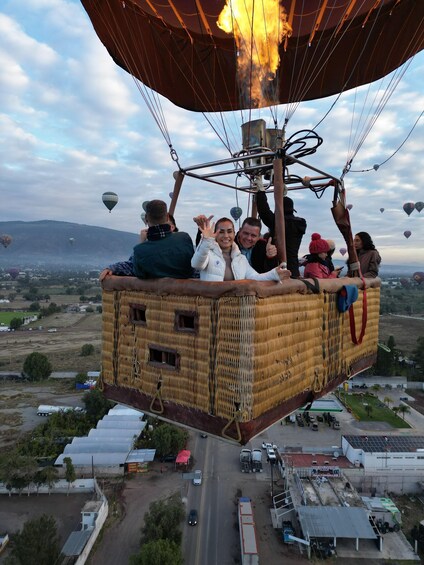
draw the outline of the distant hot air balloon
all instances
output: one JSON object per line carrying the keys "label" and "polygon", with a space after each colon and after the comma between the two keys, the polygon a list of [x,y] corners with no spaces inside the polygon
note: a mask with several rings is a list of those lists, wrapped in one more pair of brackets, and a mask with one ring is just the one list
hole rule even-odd
{"label": "distant hot air balloon", "polygon": [[383,213],[385,209],[386,208],[380,208],[380,212]]}
{"label": "distant hot air balloon", "polygon": [[146,217],[146,213],[144,212],[143,211],[140,215],[141,219],[144,223],[146,226],[147,224]]}
{"label": "distant hot air balloon", "polygon": [[172,199],[174,194],[175,193],[171,192],[169,194],[169,198]]}
{"label": "distant hot air balloon", "polygon": [[373,167],[373,168],[376,172],[379,168],[381,166],[378,164],[374,164]]}
{"label": "distant hot air balloon", "polygon": [[8,271],[8,273],[14,281],[18,276],[20,272],[18,268],[10,268]]}
{"label": "distant hot air balloon", "polygon": [[405,230],[407,231],[404,231],[403,235],[408,239],[412,234],[413,233],[409,230]]}
{"label": "distant hot air balloon", "polygon": [[403,209],[408,216],[412,213],[415,208],[415,203],[413,202],[408,202],[403,205]]}
{"label": "distant hot air balloon", "polygon": [[112,192],[104,192],[102,196],[102,200],[105,206],[108,208],[109,212],[111,212],[118,202],[118,196],[116,193]]}
{"label": "distant hot air balloon", "polygon": [[340,248],[339,251],[343,257],[347,252],[347,249],[345,248]]}
{"label": "distant hot air balloon", "polygon": [[71,237],[70,236],[69,241],[70,245],[73,245],[75,241],[75,238]]}
{"label": "distant hot air balloon", "polygon": [[239,207],[233,207],[232,209],[231,207],[230,213],[233,219],[236,221],[241,217],[242,213],[243,213],[241,208]]}
{"label": "distant hot air balloon", "polygon": [[10,235],[4,234],[0,236],[0,244],[4,246],[3,247],[7,248],[10,244],[12,242],[12,238]]}
{"label": "distant hot air balloon", "polygon": [[420,213],[424,208],[424,202],[420,201],[415,203],[415,209]]}
{"label": "distant hot air balloon", "polygon": [[146,209],[149,202],[150,201],[145,201],[142,203],[142,207],[145,213],[147,211]]}
{"label": "distant hot air balloon", "polygon": [[422,284],[424,284],[424,272],[415,272],[412,277],[414,281],[421,285]]}
{"label": "distant hot air balloon", "polygon": [[349,210],[351,210],[353,207],[353,205],[351,204],[349,204],[345,207]]}

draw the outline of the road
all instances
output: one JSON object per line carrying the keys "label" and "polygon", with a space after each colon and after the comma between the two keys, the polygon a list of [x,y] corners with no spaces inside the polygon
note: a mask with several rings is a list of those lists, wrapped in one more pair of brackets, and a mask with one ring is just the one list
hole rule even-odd
{"label": "road", "polygon": [[187,509],[196,508],[199,514],[199,524],[195,527],[191,527],[186,524],[184,528],[183,542],[185,561],[185,565],[196,565],[203,563],[225,565],[232,565],[238,553],[239,541],[236,527],[237,519],[237,508],[235,502],[237,493],[235,485],[240,477],[238,461],[239,451],[238,447],[210,437],[204,439],[197,435],[191,447],[196,459],[195,468],[203,470],[203,480],[200,486],[188,484]]}

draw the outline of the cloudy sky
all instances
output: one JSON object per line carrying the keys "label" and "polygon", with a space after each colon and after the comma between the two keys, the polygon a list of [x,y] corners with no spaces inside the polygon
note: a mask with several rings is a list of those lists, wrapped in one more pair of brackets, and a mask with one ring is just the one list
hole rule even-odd
{"label": "cloudy sky", "polygon": [[[172,173],[176,168],[168,148],[131,77],[115,65],[98,39],[80,2],[76,0],[2,0],[0,15],[0,187],[1,197],[0,220],[60,220],[137,232],[141,226],[142,202],[152,198],[168,199],[173,187]],[[372,170],[364,173],[348,172],[345,181],[354,232],[369,231],[385,263],[424,266],[424,212],[414,211],[409,218],[401,208],[405,202],[424,201],[424,188],[422,166],[424,151],[424,116],[420,120],[401,150],[376,171],[371,168],[386,161],[403,142],[424,109],[423,77],[424,57],[423,52],[415,58],[353,161],[352,171]],[[352,135],[362,125],[358,118],[363,98],[374,99],[368,88],[345,94],[317,130],[324,142],[310,163],[339,178],[353,144]],[[173,146],[183,167],[227,157],[215,134],[202,116],[176,108],[166,100],[162,103]],[[249,207],[247,197],[232,190],[188,179],[184,182],[175,216],[180,228],[194,235],[193,215],[200,213],[214,214],[216,218],[229,214],[230,208],[238,204],[246,215]],[[306,190],[293,194],[298,215],[307,218],[308,228],[301,251],[306,253],[311,233],[316,231],[344,246],[329,214],[332,194],[330,190],[319,200],[310,192]],[[300,129],[314,127],[332,105],[332,98],[301,104],[288,124],[288,137]],[[100,198],[104,191],[118,192],[119,202],[110,215]],[[241,117],[232,116],[236,132],[240,126]],[[269,110],[254,116],[269,120]],[[407,230],[413,233],[408,240],[402,234]],[[279,108],[279,116],[284,118],[284,108]],[[378,85],[384,91],[386,82]]]}

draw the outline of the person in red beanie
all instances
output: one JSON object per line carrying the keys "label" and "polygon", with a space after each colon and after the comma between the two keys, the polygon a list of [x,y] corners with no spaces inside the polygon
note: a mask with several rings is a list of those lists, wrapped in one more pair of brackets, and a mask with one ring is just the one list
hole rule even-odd
{"label": "person in red beanie", "polygon": [[330,249],[327,241],[321,238],[320,234],[314,232],[311,237],[311,241],[309,247],[310,254],[307,259],[307,263],[304,272],[304,278],[337,278],[339,275],[342,268],[339,268],[332,271],[329,269],[327,261],[327,255]]}

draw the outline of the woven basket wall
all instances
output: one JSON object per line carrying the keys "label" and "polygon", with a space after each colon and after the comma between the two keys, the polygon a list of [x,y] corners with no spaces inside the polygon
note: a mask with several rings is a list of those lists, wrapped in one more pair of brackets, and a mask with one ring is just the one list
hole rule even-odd
{"label": "woven basket wall", "polygon": [[[302,295],[296,294],[258,298],[254,296],[236,296],[213,298],[168,295],[164,296],[138,291],[103,291],[103,377],[106,383],[137,389],[153,398],[160,385],[162,399],[228,419],[232,419],[236,405],[240,407],[242,413],[241,422],[247,422],[260,416],[272,408],[306,390],[319,391],[336,376],[342,373],[348,375],[350,363],[375,352],[377,346],[379,307],[379,289],[369,289],[367,293],[368,301],[368,323],[363,345],[355,346],[351,340],[348,313],[340,314],[336,307],[336,295],[327,293]],[[169,349],[179,354],[178,368],[151,362],[151,347]],[[175,311],[195,312],[198,319],[197,332],[178,331],[175,327]],[[131,305],[137,305],[145,309],[145,322],[133,324],[130,317]],[[359,337],[362,318],[362,292],[354,306],[357,331]]]}

